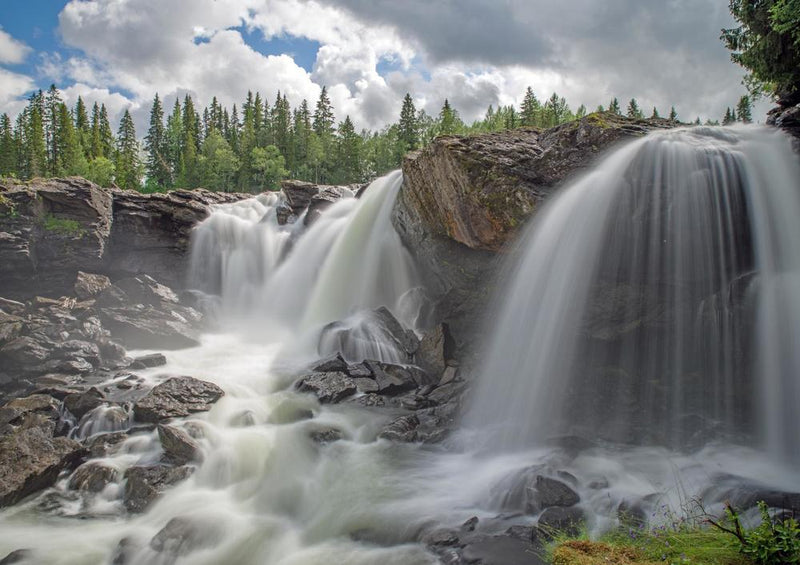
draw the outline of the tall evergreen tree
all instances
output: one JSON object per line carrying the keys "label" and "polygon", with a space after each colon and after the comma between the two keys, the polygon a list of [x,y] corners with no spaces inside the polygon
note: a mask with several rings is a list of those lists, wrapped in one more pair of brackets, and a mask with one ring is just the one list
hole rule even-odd
{"label": "tall evergreen tree", "polygon": [[398,135],[400,143],[404,146],[403,153],[417,148],[419,143],[419,128],[417,120],[417,112],[412,98],[409,92],[405,94],[402,105],[398,127]]}
{"label": "tall evergreen tree", "polygon": [[540,102],[537,98],[531,87],[528,86],[521,107],[520,117],[522,126],[541,126],[541,118],[542,106]]}
{"label": "tall evergreen tree", "polygon": [[139,144],[136,138],[135,125],[127,108],[123,114],[117,136],[117,149],[115,163],[115,180],[118,186],[124,189],[141,190],[141,175],[142,169],[139,156]]}
{"label": "tall evergreen tree", "polygon": [[628,118],[641,119],[644,117],[642,112],[635,98],[632,98],[629,102],[627,109],[627,114]]}
{"label": "tall evergreen tree", "polygon": [[61,161],[58,151],[59,147],[58,132],[60,128],[59,120],[60,114],[60,106],[63,102],[60,93],[54,84],[51,85],[47,92],[45,99],[44,126],[47,151],[48,171],[50,175],[55,176],[59,175],[59,164]]}
{"label": "tall evergreen tree", "polygon": [[67,106],[62,102],[59,106],[56,135],[57,161],[55,168],[58,175],[76,175],[85,173],[87,162],[85,158],[79,141],[79,137],[73,122],[71,113]]}
{"label": "tall evergreen tree", "polygon": [[185,178],[185,171],[183,165],[182,155],[183,133],[183,115],[180,100],[176,97],[171,114],[167,118],[165,137],[166,154],[170,173],[170,186],[174,185],[176,180],[180,178]]}
{"label": "tall evergreen tree", "polygon": [[3,113],[0,117],[0,176],[9,176],[17,174],[17,149],[11,120],[7,113]]}
{"label": "tall evergreen tree", "polygon": [[156,93],[151,107],[149,127],[145,140],[146,159],[145,164],[148,185],[154,189],[163,189],[171,186],[171,169],[169,157],[169,141],[164,123],[164,111],[158,93]]}
{"label": "tall evergreen tree", "polygon": [[674,106],[672,106],[670,112],[669,116],[669,120],[673,122],[676,122],[678,118],[676,110]]}
{"label": "tall evergreen tree", "polygon": [[80,95],[77,100],[74,112],[75,120],[75,125],[78,141],[86,159],[89,159],[91,155],[91,127],[87,109]]}
{"label": "tall evergreen tree", "polygon": [[114,158],[116,144],[105,104],[101,104],[99,116],[99,142],[101,151],[100,155],[110,159]]}
{"label": "tall evergreen tree", "polygon": [[313,130],[321,140],[332,135],[333,131],[334,117],[333,108],[327,93],[327,88],[323,86],[314,111],[312,124]]}
{"label": "tall evergreen tree", "polygon": [[747,124],[752,122],[752,107],[749,95],[745,95],[740,98],[736,108],[736,113],[737,111],[739,121]]}
{"label": "tall evergreen tree", "polygon": [[456,111],[451,106],[448,99],[445,99],[444,103],[439,115],[439,133],[442,135],[448,135],[456,133],[460,124],[460,120]]}
{"label": "tall evergreen tree", "polygon": [[661,116],[660,116],[658,111],[656,107],[654,105],[653,110],[651,115],[651,119],[660,119]]}
{"label": "tall evergreen tree", "polygon": [[609,105],[608,110],[608,111],[618,115],[621,115],[621,110],[618,99],[614,97]]}
{"label": "tall evergreen tree", "polygon": [[338,130],[337,148],[338,182],[345,183],[354,183],[362,180],[361,175],[362,170],[361,159],[361,145],[362,139],[355,131],[354,126],[348,114],[343,122],[340,123]]}

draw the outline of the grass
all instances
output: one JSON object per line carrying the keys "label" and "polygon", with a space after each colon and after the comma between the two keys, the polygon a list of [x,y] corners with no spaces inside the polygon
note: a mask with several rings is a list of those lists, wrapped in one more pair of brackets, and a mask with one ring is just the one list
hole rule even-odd
{"label": "grass", "polygon": [[48,215],[44,218],[43,225],[44,229],[48,231],[67,236],[82,236],[84,232],[79,222],[75,220],[58,218],[52,215]]}
{"label": "grass", "polygon": [[550,559],[554,565],[606,565],[610,564],[629,565],[754,565],[752,561],[741,553],[741,545],[735,537],[709,525],[699,518],[667,521],[669,525],[648,528],[644,526],[632,527],[622,526],[607,533],[595,541],[589,540],[585,534],[577,538],[556,538],[549,549]]}

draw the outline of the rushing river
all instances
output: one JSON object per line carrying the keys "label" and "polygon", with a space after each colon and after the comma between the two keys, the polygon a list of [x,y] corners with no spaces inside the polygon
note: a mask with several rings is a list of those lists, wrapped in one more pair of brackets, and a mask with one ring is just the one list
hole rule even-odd
{"label": "rushing river", "polygon": [[[306,229],[302,219],[281,227],[276,219],[281,196],[267,195],[220,207],[195,231],[191,276],[217,329],[202,336],[200,347],[167,353],[168,366],[140,372],[154,384],[165,374],[189,375],[218,384],[226,394],[211,410],[176,423],[199,437],[204,457],[191,477],[169,490],[142,515],[126,515],[120,480],[94,495],[69,490],[67,477],[45,493],[0,513],[0,556],[21,547],[33,550],[26,564],[354,564],[409,565],[440,562],[418,539],[439,525],[456,527],[474,515],[488,533],[535,521],[535,517],[506,512],[510,477],[528,468],[571,477],[593,531],[614,525],[620,503],[646,500],[651,514],[663,505],[679,508],[691,497],[702,496],[713,511],[727,494],[724,476],[794,492],[800,490],[796,412],[800,399],[800,191],[800,168],[784,137],[764,129],[695,129],[656,133],[625,146],[557,196],[537,216],[508,260],[506,290],[496,298],[486,335],[486,352],[462,430],[439,446],[400,444],[377,438],[379,430],[394,414],[353,404],[325,405],[291,388],[297,371],[334,348],[319,337],[323,326],[339,319],[356,328],[363,310],[387,305],[406,326],[414,329],[426,307],[419,274],[391,224],[391,210],[403,180],[399,172],[375,181],[359,200],[347,194]],[[134,433],[104,463],[119,470],[158,461],[162,453],[156,431]],[[189,544],[166,549],[152,541],[170,520],[190,524]],[[392,348],[367,331],[351,358],[398,359]],[[334,429],[343,439],[319,444],[311,435]],[[82,433],[102,431],[102,422]]]}

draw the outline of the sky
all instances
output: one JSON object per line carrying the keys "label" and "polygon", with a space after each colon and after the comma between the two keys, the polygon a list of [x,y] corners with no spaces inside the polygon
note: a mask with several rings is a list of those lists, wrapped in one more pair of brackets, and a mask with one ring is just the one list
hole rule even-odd
{"label": "sky", "polygon": [[[634,96],[647,114],[656,105],[664,116],[673,104],[682,120],[718,118],[746,92],[741,84],[745,71],[733,64],[719,37],[721,28],[734,25],[724,0],[357,0],[2,0],[0,18],[0,111],[16,116],[32,91],[56,83],[69,105],[80,96],[89,104],[104,102],[115,121],[126,107],[132,111],[139,134],[143,136],[154,94],[158,93],[169,109],[177,96],[191,95],[198,107],[206,106],[214,95],[225,106],[241,105],[249,89],[273,101],[279,89],[295,108],[304,97],[313,106],[325,84],[339,121],[349,114],[358,128],[377,129],[397,120],[404,94],[410,92],[417,108],[436,116],[446,97],[468,123],[483,116],[488,105],[519,105],[529,85],[542,101],[555,92],[566,98],[573,110],[583,103],[591,110],[617,96],[623,108]],[[755,107],[754,118],[762,122],[768,105],[765,101]]]}

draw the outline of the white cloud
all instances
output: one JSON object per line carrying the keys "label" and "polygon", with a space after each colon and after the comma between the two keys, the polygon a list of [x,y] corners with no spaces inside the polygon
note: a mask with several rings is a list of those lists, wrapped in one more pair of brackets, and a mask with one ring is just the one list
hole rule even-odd
{"label": "white cloud", "polygon": [[6,112],[11,116],[16,116],[26,103],[21,97],[34,89],[35,85],[33,81],[30,77],[0,68],[0,111]]}
{"label": "white cloud", "polygon": [[31,48],[24,43],[15,39],[7,32],[0,27],[0,64],[15,64],[22,63],[31,51]]}

